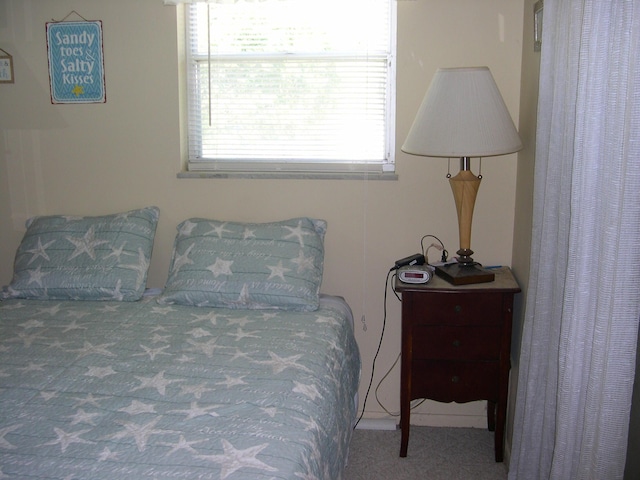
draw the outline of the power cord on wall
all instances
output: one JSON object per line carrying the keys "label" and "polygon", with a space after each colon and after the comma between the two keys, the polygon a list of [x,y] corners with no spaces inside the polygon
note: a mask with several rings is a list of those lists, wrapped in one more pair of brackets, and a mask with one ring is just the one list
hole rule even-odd
{"label": "power cord on wall", "polygon": [[[386,327],[387,315],[387,296],[390,278],[395,278],[397,269],[403,266],[423,263],[428,263],[428,258],[427,256],[429,248],[434,247],[442,251],[441,259],[442,263],[447,261],[448,253],[443,243],[438,237],[429,234],[422,237],[421,242],[421,248],[422,254],[413,255],[400,260],[396,261],[394,266],[388,271],[385,283],[383,309],[383,321],[381,333],[376,352],[372,362],[372,369],[369,384],[364,398],[362,411],[353,427],[355,429],[363,417],[366,410],[366,405],[370,392],[375,374],[375,367],[378,356],[380,352]],[[400,356],[399,354],[395,361],[379,382],[375,390],[375,396],[378,403],[386,413],[392,416],[397,416],[400,414],[393,414],[387,410],[378,397],[378,390],[380,386],[390,373],[398,362]],[[431,237],[438,241],[439,245],[432,243],[425,251],[424,244],[424,240]],[[414,408],[425,401],[421,400],[415,404],[410,408]],[[401,300],[397,292],[392,288],[394,294],[399,301]]]}
{"label": "power cord on wall", "polygon": [[354,430],[362,419],[365,412],[367,400],[372,386],[375,372],[375,364],[380,351],[384,336],[386,326],[387,312],[387,295],[389,279],[395,277],[395,271],[399,267],[395,266],[388,271],[385,283],[383,314],[383,320],[382,329],[377,349],[372,362],[372,368],[370,380],[364,399],[363,404],[362,413],[353,426]]}

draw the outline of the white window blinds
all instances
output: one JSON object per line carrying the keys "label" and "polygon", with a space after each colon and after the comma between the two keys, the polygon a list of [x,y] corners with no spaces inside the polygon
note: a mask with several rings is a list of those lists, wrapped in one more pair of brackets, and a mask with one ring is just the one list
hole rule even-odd
{"label": "white window blinds", "polygon": [[233,2],[194,3],[186,6],[189,170],[296,171],[393,171],[395,27],[395,0],[277,0],[255,1],[241,0]]}

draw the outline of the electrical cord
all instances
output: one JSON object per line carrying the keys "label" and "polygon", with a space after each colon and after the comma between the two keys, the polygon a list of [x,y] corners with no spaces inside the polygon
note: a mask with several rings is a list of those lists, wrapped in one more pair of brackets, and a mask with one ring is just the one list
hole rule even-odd
{"label": "electrical cord", "polygon": [[[373,383],[375,372],[375,367],[378,356],[380,352],[386,327],[387,317],[387,296],[390,278],[395,278],[398,267],[394,266],[388,272],[385,282],[383,312],[383,323],[379,342],[372,363],[372,369],[369,384],[364,398],[362,411],[353,427],[354,431],[362,419],[366,409],[366,405]],[[400,358],[400,353],[393,364],[385,374],[376,387],[374,394],[378,403],[385,412],[392,416],[397,416],[400,414],[393,414],[387,410],[378,397],[378,389],[393,369]],[[424,247],[424,240],[431,237],[438,241],[441,247],[442,253],[441,261],[446,262],[448,254],[442,241],[436,236],[428,234],[422,237],[421,242],[421,250],[426,259],[426,253]],[[400,297],[392,285],[392,290],[397,299],[401,301]],[[410,408],[415,408],[424,402],[424,398],[414,405]],[[438,246],[434,244],[430,246]]]}
{"label": "electrical cord", "polygon": [[[439,242],[441,248],[439,248],[442,252],[441,258],[441,262],[446,262],[448,257],[448,252],[445,247],[444,243],[437,237],[434,235],[428,234],[423,236],[420,242],[421,246],[421,250],[426,260],[427,258],[428,249],[432,246],[438,247],[437,245],[433,244],[428,247],[425,252],[424,241],[427,238],[433,238]],[[428,259],[427,262],[428,264]]]}
{"label": "electrical cord", "polygon": [[391,268],[387,274],[385,285],[384,298],[383,317],[383,321],[381,334],[377,349],[372,362],[372,368],[370,380],[364,399],[363,404],[362,412],[360,416],[353,426],[354,430],[362,419],[365,412],[367,400],[372,386],[374,377],[376,360],[380,352],[383,340],[386,327],[387,313],[387,295],[389,280],[392,276],[392,272],[395,272],[396,268]]}

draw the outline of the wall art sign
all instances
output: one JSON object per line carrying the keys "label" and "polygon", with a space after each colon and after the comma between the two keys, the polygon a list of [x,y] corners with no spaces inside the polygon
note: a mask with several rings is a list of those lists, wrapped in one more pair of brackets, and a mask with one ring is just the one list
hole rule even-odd
{"label": "wall art sign", "polygon": [[60,22],[48,22],[46,26],[51,98],[52,104],[87,103],[106,103],[106,97],[103,52],[102,29],[102,21],[62,21]]}
{"label": "wall art sign", "polygon": [[0,48],[0,83],[14,83],[13,64],[13,59],[11,55],[4,50]]}

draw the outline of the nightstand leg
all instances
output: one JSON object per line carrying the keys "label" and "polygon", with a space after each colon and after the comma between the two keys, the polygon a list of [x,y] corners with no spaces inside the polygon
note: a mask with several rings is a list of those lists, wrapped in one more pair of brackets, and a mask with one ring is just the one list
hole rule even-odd
{"label": "nightstand leg", "polygon": [[406,457],[407,455],[408,444],[410,423],[409,420],[409,413],[404,411],[404,403],[401,407],[401,419],[400,423],[401,433],[401,440],[400,457]]}
{"label": "nightstand leg", "polygon": [[401,439],[400,457],[406,457],[408,445],[410,424],[410,386],[407,380],[409,374],[407,366],[408,364],[403,357],[402,370],[403,374],[402,379],[400,406],[400,417]]}
{"label": "nightstand leg", "polygon": [[495,443],[494,447],[495,449],[495,462],[503,462],[504,437],[504,433],[506,416],[506,401],[498,403],[496,408]]}
{"label": "nightstand leg", "polygon": [[487,405],[487,423],[489,431],[494,432],[496,428],[496,403],[488,400]]}

